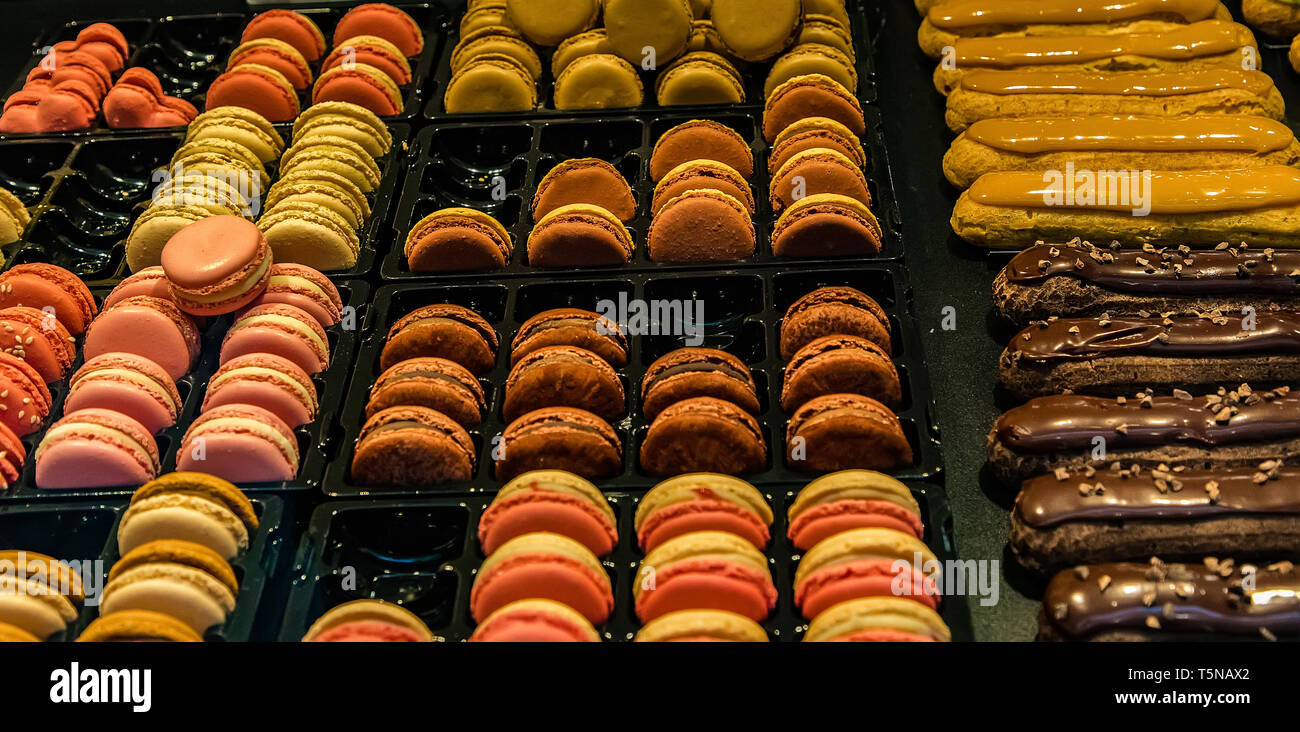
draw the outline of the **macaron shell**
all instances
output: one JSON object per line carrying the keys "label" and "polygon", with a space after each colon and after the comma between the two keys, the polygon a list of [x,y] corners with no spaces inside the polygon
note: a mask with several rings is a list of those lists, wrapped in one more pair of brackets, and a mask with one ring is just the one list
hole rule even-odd
{"label": "macaron shell", "polygon": [[342,625],[356,623],[380,623],[405,629],[416,634],[421,641],[430,642],[435,638],[421,618],[403,606],[377,599],[362,599],[351,601],[335,606],[324,613],[311,625],[302,640],[308,642],[315,640],[322,634]]}
{"label": "macaron shell", "polygon": [[304,15],[286,9],[272,9],[256,16],[245,26],[240,42],[246,42],[258,38],[275,38],[291,45],[309,62],[314,62],[320,59],[325,47],[324,37],[314,22]]}
{"label": "macaron shell", "polygon": [[741,104],[745,102],[746,94],[738,72],[721,56],[705,52],[698,52],[679,59],[661,73],[656,83],[656,96],[660,106],[687,106]]}
{"label": "macaron shell", "polygon": [[[938,604],[936,584],[911,565],[900,566],[894,559],[859,559],[834,565],[809,574],[795,589],[795,603],[805,618],[813,618],[838,603],[864,597],[908,597],[935,610]],[[900,587],[904,589],[904,595],[897,592]],[[915,588],[921,592],[912,593]]]}
{"label": "macaron shell", "polygon": [[297,427],[311,422],[316,418],[317,398],[315,386],[306,372],[290,361],[270,354],[257,353],[232,359],[223,364],[210,379],[202,407],[204,413],[213,407],[229,404],[246,404],[262,407],[278,417],[290,427]]}
{"label": "macaron shell", "polygon": [[422,52],[424,45],[423,35],[419,26],[412,17],[400,9],[384,3],[370,3],[357,6],[348,11],[339,21],[334,32],[334,45],[339,45],[340,40],[362,35],[374,35],[389,41],[408,57],[418,56]]}
{"label": "macaron shell", "polygon": [[833,335],[849,335],[863,338],[879,346],[888,354],[893,351],[888,317],[883,308],[871,297],[851,287],[824,287],[813,291],[799,299],[788,308],[780,327],[780,350],[782,358],[789,360],[802,348],[816,339]]}
{"label": "macaron shell", "polygon": [[258,64],[242,64],[222,74],[209,86],[206,97],[207,110],[224,106],[244,107],[273,122],[281,122],[293,120],[299,113],[299,102],[291,82],[276,70]]}
{"label": "macaron shell", "polygon": [[654,216],[647,237],[647,245],[651,259],[657,262],[711,262],[740,260],[753,255],[756,247],[756,233],[750,214],[741,202],[722,192],[715,190],[690,190],[668,201]]}
{"label": "macaron shell", "polygon": [[585,546],[597,556],[604,556],[613,550],[617,540],[616,529],[609,519],[587,500],[557,491],[535,490],[514,495],[495,501],[484,513],[479,524],[478,535],[484,554],[491,554],[505,542],[518,536],[539,531],[555,533],[571,538]]}
{"label": "macaron shell", "polygon": [[155,441],[143,426],[126,416],[101,409],[86,409],[68,413],[47,431],[36,451],[36,483],[38,488],[52,490],[139,485],[157,476],[159,456]]}
{"label": "macaron shell", "polygon": [[725,611],[692,609],[663,615],[644,625],[634,638],[635,642],[698,642],[702,641],[725,642],[769,642],[768,636],[763,628],[749,618]]}
{"label": "macaron shell", "polygon": [[435,410],[447,416],[468,429],[479,424],[486,408],[486,398],[481,385],[471,373],[455,362],[439,358],[416,358],[400,362],[380,375],[371,389],[366,406],[366,420],[383,410],[399,406],[420,406]]}
{"label": "macaron shell", "polygon": [[657,65],[665,65],[685,50],[692,28],[693,15],[689,0],[604,0],[604,21],[610,44],[620,56],[629,61],[641,62],[645,47],[652,47]]}
{"label": "macaron shell", "polygon": [[142,356],[162,367],[173,380],[179,380],[189,372],[199,351],[198,332],[192,321],[169,301],[145,296],[126,298],[102,313],[88,329],[82,352],[87,359],[107,353],[122,352]]}
{"label": "macaron shell", "polygon": [[202,642],[204,638],[186,624],[165,614],[146,610],[121,610],[111,615],[101,615],[89,624],[77,639],[77,642]]}
{"label": "macaron shell", "polygon": [[615,215],[598,206],[586,204],[570,204],[551,211],[534,226],[527,243],[529,265],[533,267],[574,267],[624,264],[631,260],[634,248],[631,235]]}
{"label": "macaron shell", "polygon": [[493,55],[477,57],[449,81],[444,100],[445,111],[449,114],[470,114],[524,112],[536,108],[538,103],[537,85],[525,67],[513,60]]}
{"label": "macaron shell", "polygon": [[736,562],[707,558],[690,558],[656,569],[654,587],[642,590],[636,599],[635,606],[637,616],[644,624],[670,612],[694,609],[715,609],[729,611],[758,622],[766,619],[774,607],[777,599],[777,592],[771,578],[752,568]]}
{"label": "macaron shell", "polygon": [[23,306],[0,309],[0,349],[25,361],[37,371],[47,383],[60,381],[66,377],[75,356],[75,341],[53,313]]}
{"label": "macaron shell", "polygon": [[679,166],[669,173],[656,185],[650,210],[656,214],[671,200],[691,190],[706,189],[718,190],[743,203],[752,216],[755,212],[755,203],[753,193],[748,184],[738,173],[723,164],[712,161],[693,161]]}
{"label": "macaron shell", "polygon": [[475,460],[475,447],[471,437],[461,426],[445,415],[428,408],[403,406],[390,408],[377,413],[366,421],[353,453],[351,470],[354,480],[364,485],[420,485],[469,480],[473,475]]}
{"label": "macaron shell", "polygon": [[504,418],[510,423],[527,413],[541,408],[570,406],[584,409],[608,421],[616,419],[625,413],[625,394],[617,373],[604,360],[589,352],[571,347],[558,346],[535,351],[513,367],[505,385],[505,394],[502,408]]}
{"label": "macaron shell", "polygon": [[761,549],[769,544],[770,534],[768,526],[753,513],[730,501],[702,498],[696,500],[671,504],[657,511],[648,518],[638,532],[638,541],[643,551],[648,553],[666,541],[685,534],[700,531],[723,531],[737,535]]}
{"label": "macaron shell", "polygon": [[[63,631],[76,616],[76,608],[65,597],[48,594],[49,588],[42,583],[34,585],[25,584],[11,592],[0,593],[0,622],[17,628],[40,639],[45,639],[56,633]],[[48,593],[43,595],[29,594],[28,591]]]}
{"label": "macaron shell", "polygon": [[[892,471],[913,463],[913,452],[896,415],[886,407],[873,399],[854,394],[831,394],[808,401],[792,416],[786,430],[787,456],[790,466],[798,470],[823,472],[856,468],[873,470]],[[792,455],[796,438],[802,438],[801,456]]]}
{"label": "macaron shell", "polygon": [[763,133],[766,140],[770,143],[790,125],[808,117],[826,117],[839,122],[860,137],[866,134],[866,125],[860,102],[846,89],[829,77],[818,74],[793,77],[779,86],[768,96],[763,117]]}
{"label": "macaron shell", "polygon": [[171,286],[173,301],[185,312],[199,316],[213,316],[233,312],[248,304],[265,290],[271,271],[271,255],[265,237],[255,224],[241,217],[227,216],[212,216],[189,225],[172,237],[164,248],[161,259],[163,269]]}
{"label": "macaron shell", "polygon": [[640,106],[644,100],[644,89],[637,69],[621,57],[611,54],[595,54],[580,58],[569,64],[555,81],[553,97],[555,106],[558,110],[625,108]]}
{"label": "macaron shell", "polygon": [[492,326],[471,310],[456,305],[442,304],[417,309],[398,320],[390,329],[380,359],[380,368],[387,369],[404,360],[419,357],[440,357],[457,362],[474,374],[481,375],[491,369],[496,360],[497,336]]}
{"label": "macaron shell", "polygon": [[135,548],[159,539],[181,539],[205,546],[228,560],[249,546],[249,536],[243,522],[224,506],[201,497],[183,494],[163,494],[140,501],[133,501],[119,525],[117,535],[119,551],[124,554]]}
{"label": "macaron shell", "polygon": [[339,66],[322,73],[313,88],[312,98],[313,104],[326,101],[345,102],[358,105],[382,117],[400,114],[403,108],[401,96],[396,84],[379,69],[359,63],[349,67]]}
{"label": "macaron shell", "polygon": [[788,365],[783,381],[781,396],[782,409],[792,413],[801,405],[816,397],[833,393],[854,393],[873,398],[889,406],[897,406],[902,402],[901,386],[897,369],[887,353],[870,341],[854,336],[828,336],[812,341],[797,352]]}
{"label": "macaron shell", "polygon": [[288,305],[263,305],[245,312],[231,327],[222,343],[219,360],[223,364],[237,357],[258,353],[269,353],[289,360],[311,375],[324,370],[329,364],[328,338],[319,324],[310,314]]}
{"label": "macaron shell", "polygon": [[323,329],[339,324],[341,318],[342,300],[335,285],[320,272],[304,265],[288,263],[281,263],[272,265],[266,290],[250,304],[250,308],[268,304],[281,304],[294,306],[314,317]]}
{"label": "macaron shell", "polygon": [[646,434],[640,450],[641,468],[654,475],[671,475],[696,472],[710,472],[726,474],[747,474],[761,471],[767,463],[767,449],[759,424],[752,416],[734,404],[710,397],[693,397],[667,408],[656,417]]}
{"label": "macaron shell", "polygon": [[175,424],[178,416],[177,403],[160,394],[160,388],[153,387],[147,377],[140,374],[123,373],[115,375],[100,374],[76,383],[67,396],[63,409],[70,412],[88,408],[100,408],[120,413],[137,421],[151,433],[156,433]]}
{"label": "macaron shell", "polygon": [[404,86],[410,83],[412,79],[411,68],[405,56],[390,43],[375,36],[359,36],[346,39],[336,44],[334,49],[322,64],[322,72],[347,63],[363,63],[377,68],[385,73],[399,86]]}
{"label": "macaron shell", "polygon": [[726,46],[736,57],[749,61],[763,61],[781,52],[794,38],[802,13],[800,0],[714,0],[710,12],[710,18]]}
{"label": "macaron shell", "polygon": [[212,627],[223,623],[234,606],[235,599],[228,589],[199,569],[179,564],[161,563],[153,566],[147,565],[135,568],[110,581],[105,588],[100,607],[101,616],[125,610],[150,610],[173,617],[187,625],[197,633],[202,634]]}
{"label": "macaron shell", "polygon": [[626,223],[636,217],[636,202],[631,189],[626,180],[618,170],[605,161],[593,158],[565,160],[547,173],[538,185],[538,189],[532,204],[532,215],[535,220],[540,220],[552,211],[563,206],[576,203],[600,206]]}
{"label": "macaron shell", "polygon": [[874,500],[846,499],[811,507],[789,523],[788,537],[797,548],[807,551],[825,539],[845,531],[863,528],[879,528],[890,529],[922,538],[923,527],[919,516],[897,504],[888,501]]}
{"label": "macaron shell", "polygon": [[279,482],[292,480],[297,475],[298,463],[297,439],[288,426],[268,411],[252,405],[223,405],[207,411],[187,429],[177,456],[177,469],[183,471],[204,472],[235,483]]}
{"label": "macaron shell", "polygon": [[24,264],[14,266],[0,276],[0,308],[26,306],[38,309],[52,307],[59,322],[74,336],[81,336],[97,311],[94,298],[79,277],[60,267],[46,264]]}
{"label": "macaron shell", "polygon": [[371,643],[411,642],[427,642],[419,634],[412,630],[387,623],[372,621],[357,621],[336,626],[319,634],[313,641],[327,643],[348,642]]}
{"label": "macaron shell", "polygon": [[862,256],[878,254],[883,244],[879,222],[869,210],[862,211],[860,201],[833,194],[814,194],[794,203],[786,208],[773,231],[773,252],[778,257],[811,257]]}
{"label": "macaron shell", "polygon": [[598,17],[602,3],[598,0],[505,0],[506,20],[520,30],[532,43],[542,46],[554,46],[591,27]]}
{"label": "macaron shell", "polygon": [[475,619],[484,619],[501,607],[515,601],[532,598],[551,599],[569,606],[581,614],[594,625],[600,625],[608,619],[613,609],[614,601],[607,576],[598,576],[585,565],[569,558],[553,554],[535,553],[516,555],[477,575],[471,593],[471,612]]}
{"label": "macaron shell", "polygon": [[551,407],[530,412],[509,425],[504,432],[504,449],[494,468],[497,480],[508,480],[522,473],[533,470],[565,470],[589,479],[610,477],[622,468],[622,444],[616,431],[599,417],[583,410],[564,407]]}
{"label": "macaron shell", "polygon": [[19,438],[36,430],[51,412],[52,396],[42,376],[21,358],[0,351],[0,406],[0,422]]}
{"label": "macaron shell", "polygon": [[263,38],[243,43],[232,52],[228,61],[227,68],[232,68],[239,65],[249,63],[263,65],[280,72],[293,86],[298,91],[302,91],[311,85],[312,79],[311,67],[298,51],[288,44],[280,45],[276,40]]}
{"label": "macaron shell", "polygon": [[470,641],[478,642],[600,642],[600,636],[590,622],[575,610],[561,603],[544,599],[528,599],[511,603],[499,609],[478,625]]}
{"label": "macaron shell", "polygon": [[858,79],[853,60],[836,47],[810,43],[796,46],[790,49],[774,62],[765,82],[765,96],[771,94],[781,84],[795,77],[811,74],[819,74],[830,77],[850,91],[858,89]]}
{"label": "macaron shell", "polygon": [[847,158],[833,150],[814,148],[796,154],[778,171],[771,184],[769,200],[774,212],[780,213],[804,197],[819,194],[837,194],[847,196],[869,207],[872,201],[868,182],[861,170]]}
{"label": "macaron shell", "polygon": [[531,317],[521,325],[511,345],[511,364],[517,363],[530,353],[547,346],[565,345],[583,348],[600,356],[617,369],[627,363],[626,340],[617,324],[610,319],[593,312],[574,308],[561,308],[545,311]]}

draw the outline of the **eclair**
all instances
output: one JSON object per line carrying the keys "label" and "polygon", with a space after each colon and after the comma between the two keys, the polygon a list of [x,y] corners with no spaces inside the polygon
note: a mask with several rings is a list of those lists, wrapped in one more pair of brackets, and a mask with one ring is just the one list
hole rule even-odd
{"label": "eclair", "polygon": [[1300,468],[1284,467],[1277,460],[1266,460],[1253,467],[1178,470],[1144,469],[1137,466],[1078,471],[1061,470],[1024,481],[1010,515],[1010,547],[1021,564],[1034,571],[1046,572],[1076,565],[1103,562],[1141,560],[1151,556],[1185,559],[1245,552],[1254,557],[1294,556],[1300,552]]}
{"label": "eclair", "polygon": [[1240,564],[1231,559],[1206,558],[1200,563],[1166,563],[1156,558],[1143,562],[1084,565],[1057,573],[1046,587],[1037,638],[1044,641],[1120,641],[1187,640],[1227,636],[1242,640],[1294,639],[1300,632],[1300,570],[1290,561],[1284,560],[1264,565]]}
{"label": "eclair", "polygon": [[1300,5],[1284,0],[1242,0],[1242,14],[1247,24],[1268,35],[1281,38],[1290,38],[1300,34]]}
{"label": "eclair", "polygon": [[983,119],[1055,117],[1077,115],[1204,117],[1208,115],[1241,115],[1283,120],[1285,104],[1271,77],[1264,72],[1239,68],[1196,68],[1173,71],[1131,71],[1112,73],[1078,69],[1049,71],[1026,69],[970,71],[961,77],[960,84],[947,96],[945,119],[951,131],[958,132]]}
{"label": "eclair", "polygon": [[938,59],[946,48],[962,38],[1009,35],[1024,36],[1074,35],[1110,35],[1167,31],[1179,26],[1210,19],[1232,21],[1231,12],[1218,0],[1129,0],[1120,4],[1109,0],[948,0],[928,9],[918,31],[918,42],[923,52]]}
{"label": "eclair", "polygon": [[982,120],[971,125],[954,140],[942,162],[946,178],[956,187],[966,189],[985,173],[1003,171],[1039,171],[1064,168],[1070,162],[1078,169],[1179,170],[1243,169],[1275,165],[1295,166],[1300,160],[1300,143],[1287,125],[1274,119],[1224,114],[1207,118],[1115,116],[1000,119]]}
{"label": "eclair", "polygon": [[1216,311],[1197,315],[1100,316],[1096,318],[1052,318],[1032,324],[1014,336],[1000,357],[999,376],[1003,387],[1020,398],[1069,392],[1100,394],[1129,394],[1134,383],[1160,389],[1177,387],[1228,385],[1246,381],[1265,386],[1286,383],[1300,377],[1300,313],[1292,311],[1241,314]]}
{"label": "eclair", "polygon": [[1036,398],[999,416],[988,435],[988,458],[992,473],[1007,486],[1018,488],[1025,479],[1062,468],[1076,472],[1114,464],[1163,469],[1254,466],[1271,459],[1292,463],[1300,456],[1300,398],[1287,387],[1258,392],[1243,384],[1237,389],[1205,393],[1196,396],[1177,388],[1168,396],[1144,392],[1136,396],[1112,398],[1080,395],[1055,395]]}
{"label": "eclair", "polygon": [[1065,244],[1037,244],[1017,254],[993,280],[993,301],[1001,315],[1021,326],[1051,317],[1088,317],[1150,313],[1188,315],[1217,311],[1240,314],[1248,306],[1258,313],[1300,309],[1300,252],[1248,248],[1223,244],[1212,250],[1193,250],[1185,245],[1135,248],[1099,247],[1077,238]]}
{"label": "eclair", "polygon": [[969,243],[981,247],[1023,248],[1041,241],[1064,241],[1076,237],[1094,240],[1115,240],[1126,246],[1173,240],[1194,247],[1212,247],[1224,241],[1243,242],[1255,247],[1300,248],[1300,170],[1287,166],[1212,171],[1080,170],[1068,162],[1064,170],[995,172],[982,175],[956,202],[951,219],[952,231]]}
{"label": "eclair", "polygon": [[1221,20],[1205,20],[1162,32],[1108,35],[1010,36],[960,38],[953,43],[934,72],[935,88],[945,96],[956,88],[965,74],[981,69],[1125,71],[1173,71],[1207,67],[1240,69],[1258,55],[1254,35],[1243,25]]}

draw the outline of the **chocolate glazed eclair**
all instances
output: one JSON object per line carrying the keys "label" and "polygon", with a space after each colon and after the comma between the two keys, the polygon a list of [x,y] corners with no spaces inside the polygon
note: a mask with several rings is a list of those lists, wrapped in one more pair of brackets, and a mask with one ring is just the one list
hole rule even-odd
{"label": "chocolate glazed eclair", "polygon": [[1085,565],[1058,573],[1048,584],[1039,621],[1039,641],[1144,641],[1179,638],[1193,641],[1199,635],[1230,635],[1245,639],[1293,638],[1300,630],[1300,572],[1291,561],[1280,561],[1263,567],[1207,557],[1199,564],[1166,563],[1154,558],[1150,562]]}
{"label": "chocolate glazed eclair", "polygon": [[1208,312],[1239,313],[1248,306],[1259,312],[1300,309],[1300,252],[1221,245],[1213,251],[1193,250],[1186,246],[1166,247],[1120,248],[1117,242],[1105,249],[1077,239],[1061,245],[1038,244],[1017,254],[994,279],[993,302],[1003,316],[1021,326],[1054,316],[1073,317],[1151,313],[1190,315]]}
{"label": "chocolate glazed eclair", "polygon": [[1118,462],[1124,466],[1138,465],[1144,469],[1205,469],[1238,466],[1254,466],[1271,459],[1289,463],[1300,457],[1300,398],[1285,387],[1258,392],[1243,384],[1240,388],[1195,396],[1177,389],[1174,396],[1158,396],[1144,392],[1141,396],[1112,398],[1078,395],[1057,395],[1036,398],[999,416],[988,436],[988,460],[993,474],[1005,485],[1018,488],[1025,479],[1061,468],[1077,472]]}
{"label": "chocolate glazed eclair", "polygon": [[1256,466],[1193,470],[1122,468],[1116,464],[1107,469],[1075,472],[1063,469],[1024,481],[1010,517],[1010,546],[1022,566],[1044,573],[1079,564],[1143,559],[1152,556],[1181,559],[1246,552],[1253,557],[1279,557],[1300,555],[1300,468],[1282,467],[1277,460],[1266,460]]}

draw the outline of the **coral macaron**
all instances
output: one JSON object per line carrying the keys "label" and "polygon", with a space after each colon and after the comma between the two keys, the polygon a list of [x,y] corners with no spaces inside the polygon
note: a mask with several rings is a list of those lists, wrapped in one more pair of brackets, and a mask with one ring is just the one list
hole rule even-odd
{"label": "coral macaron", "polygon": [[674,477],[660,483],[645,494],[638,504],[633,522],[642,551],[650,552],[667,541],[681,535],[698,531],[726,531],[745,539],[761,550],[768,544],[773,514],[764,496],[750,484],[731,476],[707,473],[696,473]]}
{"label": "coral macaron", "polygon": [[174,302],[185,312],[198,316],[212,316],[234,312],[258,297],[267,287],[271,271],[271,252],[265,237],[255,224],[243,218],[234,216],[211,216],[188,225],[170,239],[162,250],[161,263],[171,287]]}
{"label": "coral macaron", "polygon": [[8,353],[0,352],[0,422],[17,436],[21,437],[36,430],[49,414],[52,407],[52,395],[43,378],[36,370],[22,359]]}
{"label": "coral macaron", "polygon": [[0,350],[20,358],[29,364],[48,382],[61,381],[67,374],[76,355],[74,339],[53,314],[27,306],[14,306],[0,309]]}
{"label": "coral macaron", "polygon": [[307,62],[314,62],[320,59],[326,49],[325,38],[314,22],[305,15],[287,9],[274,9],[263,12],[252,18],[245,27],[241,37],[241,43],[260,38],[273,38],[286,43],[295,48]]}
{"label": "coral macaron", "polygon": [[290,427],[274,414],[260,407],[244,404],[228,404],[214,407],[200,415],[185,433],[177,458],[177,470],[209,473],[234,483],[282,482],[293,479],[298,472],[299,454],[297,439]]}
{"label": "coral macaron", "polygon": [[162,367],[144,357],[127,353],[104,353],[87,360],[71,377],[67,396],[63,408],[67,412],[90,408],[99,408],[118,412],[134,419],[153,434],[175,424],[182,408],[181,398],[174,381]]}
{"label": "coral macaron", "polygon": [[15,265],[0,276],[0,309],[15,306],[26,306],[38,309],[53,308],[55,316],[71,335],[76,336],[83,334],[97,312],[95,298],[79,277],[65,269],[51,264],[34,263]]}
{"label": "coral macaron", "polygon": [[803,488],[788,509],[788,538],[797,549],[807,551],[826,538],[851,529],[876,527],[892,529],[922,539],[924,530],[919,505],[906,485],[887,475],[870,470],[845,470],[819,477]]}
{"label": "coral macaron", "polygon": [[396,83],[382,70],[367,63],[357,63],[336,66],[322,73],[312,88],[312,104],[323,102],[346,102],[358,105],[382,117],[400,114],[403,110],[402,94]]}
{"label": "coral macaron", "polygon": [[399,86],[405,86],[412,81],[412,71],[408,60],[394,44],[380,37],[371,35],[350,37],[335,44],[335,48],[322,63],[322,71],[327,71],[333,68],[350,63],[363,63],[374,67],[384,72]]}
{"label": "coral macaron", "polygon": [[424,48],[424,37],[419,25],[411,16],[401,9],[385,3],[366,3],[350,9],[338,22],[334,30],[333,39],[335,47],[342,45],[341,41],[360,35],[368,35],[380,37],[390,42],[408,57],[418,56]]}
{"label": "coral macaron", "polygon": [[71,489],[95,487],[139,485],[155,477],[160,469],[160,460],[156,442],[147,429],[138,422],[119,413],[104,409],[92,408],[68,413],[49,428],[35,451],[37,487],[43,489]]}
{"label": "coral macaron", "polygon": [[17,482],[26,460],[26,450],[21,440],[11,429],[0,422],[0,490],[5,490]]}
{"label": "coral macaron", "polygon": [[296,306],[279,304],[258,305],[243,313],[231,326],[222,343],[219,360],[223,364],[239,356],[255,353],[269,353],[289,360],[310,374],[318,373],[328,366],[330,359],[328,336],[314,317]]}
{"label": "coral macaron", "polygon": [[682,535],[669,540],[647,554],[642,561],[633,585],[636,614],[644,624],[670,612],[691,609],[715,609],[733,612],[755,621],[763,621],[775,607],[777,594],[765,556],[748,541],[733,534],[719,531],[700,531]]}
{"label": "coral macaron", "polygon": [[291,81],[278,71],[262,64],[244,63],[234,67],[217,77],[208,88],[206,99],[207,110],[229,106],[243,107],[255,112],[271,122],[284,122],[292,120],[298,115],[300,108],[298,97]]}
{"label": "coral macaron", "polygon": [[477,620],[484,620],[497,610],[515,601],[533,598],[549,599],[568,605],[594,625],[603,624],[609,617],[615,604],[609,576],[596,556],[578,541],[553,533],[530,533],[511,539],[486,558],[476,575],[470,598],[472,616]]}
{"label": "coral macaron", "polygon": [[635,642],[754,642],[765,643],[769,641],[766,631],[759,624],[747,617],[723,610],[689,609],[665,614],[645,624],[634,638]]}
{"label": "coral macaron", "polygon": [[794,602],[805,618],[814,618],[829,607],[848,600],[871,596],[906,596],[933,609],[938,603],[938,588],[932,577],[927,575],[931,567],[938,566],[936,557],[924,543],[913,535],[885,528],[859,528],[839,533],[821,541],[803,555],[794,578]]}
{"label": "coral macaron", "polygon": [[210,378],[201,411],[206,412],[215,407],[230,404],[245,404],[261,407],[274,414],[292,428],[312,422],[316,417],[318,406],[316,388],[309,375],[294,363],[282,357],[266,353],[252,353],[227,360]]}
{"label": "coral macaron", "polygon": [[510,643],[531,642],[597,642],[601,640],[599,633],[589,621],[574,609],[562,603],[545,599],[532,598],[513,602],[498,609],[479,624],[470,638],[470,642],[506,642]]}
{"label": "coral macaron", "polygon": [[505,542],[523,534],[541,531],[561,534],[581,543],[598,556],[608,554],[617,543],[616,517],[608,501],[595,485],[578,475],[559,470],[539,470],[521,474],[504,485],[484,512],[478,525],[478,537],[485,554],[491,554]]}
{"label": "coral macaron", "polygon": [[250,305],[279,304],[292,305],[312,315],[324,329],[339,323],[342,316],[343,303],[339,292],[333,282],[319,271],[301,264],[273,263],[266,288]]}
{"label": "coral macaron", "polygon": [[405,607],[379,599],[360,599],[341,604],[325,612],[312,624],[302,639],[303,642],[432,642],[435,638],[423,620]]}

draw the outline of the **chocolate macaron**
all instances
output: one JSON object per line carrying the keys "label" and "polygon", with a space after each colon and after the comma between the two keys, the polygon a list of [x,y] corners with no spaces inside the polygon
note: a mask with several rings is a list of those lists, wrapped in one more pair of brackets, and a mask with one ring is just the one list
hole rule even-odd
{"label": "chocolate macaron", "polygon": [[728,474],[747,474],[763,471],[767,461],[767,449],[762,430],[756,419],[742,408],[730,402],[710,397],[695,397],[673,404],[659,413],[646,433],[640,449],[640,465],[648,474],[665,476],[696,472],[708,472]]}
{"label": "chocolate macaron", "polygon": [[744,203],[721,191],[710,189],[689,190],[665,203],[653,219],[647,237],[647,242],[650,258],[657,262],[707,262],[740,260],[753,255],[756,247],[756,233],[750,214]]}
{"label": "chocolate macaron", "polygon": [[422,407],[395,407],[378,412],[368,419],[362,429],[354,453],[351,466],[352,479],[360,484],[374,486],[385,485],[406,486],[470,480],[474,471],[475,446],[468,433],[450,417],[434,410]]}
{"label": "chocolate macaron", "polygon": [[864,338],[878,345],[887,353],[892,353],[889,318],[883,308],[871,297],[852,287],[832,286],[817,289],[800,298],[787,309],[780,327],[780,354],[788,361],[803,347],[818,338],[830,335],[852,335]]}
{"label": "chocolate macaron", "polygon": [[742,360],[722,350],[709,348],[681,348],[673,351],[657,359],[647,369],[641,385],[642,411],[647,419],[654,420],[666,407],[693,397],[712,397],[730,402],[753,414],[758,413],[760,407],[752,374]]}
{"label": "chocolate macaron", "polygon": [[370,391],[365,411],[366,420],[381,411],[395,407],[425,407],[441,412],[468,429],[479,424],[486,408],[486,398],[481,384],[469,371],[459,364],[443,358],[421,357],[402,361],[385,370],[377,379]]}
{"label": "chocolate macaron", "polygon": [[511,237],[503,225],[494,218],[480,211],[464,208],[447,208],[432,213],[424,217],[413,226],[406,239],[404,251],[409,269],[413,272],[438,272],[500,269],[510,261],[513,249]]}
{"label": "chocolate macaron", "polygon": [[724,163],[710,160],[696,160],[681,164],[665,175],[657,184],[654,191],[651,208],[652,215],[656,215],[670,200],[691,190],[706,189],[718,190],[729,195],[743,203],[751,215],[755,212],[755,203],[753,194],[747,181],[736,171]]}
{"label": "chocolate macaron", "polygon": [[877,254],[882,249],[883,234],[878,221],[868,207],[853,197],[832,193],[818,193],[799,199],[785,209],[773,229],[772,238],[773,251],[776,256],[803,257],[858,256]]}
{"label": "chocolate macaron", "polygon": [[599,206],[618,217],[623,222],[629,222],[636,217],[636,203],[632,190],[623,175],[610,163],[596,158],[576,158],[560,162],[544,175],[538,184],[531,208],[531,214],[534,221],[538,221],[554,210],[570,204],[589,204]]}
{"label": "chocolate macaron", "polygon": [[812,148],[795,154],[783,165],[772,178],[769,195],[769,201],[773,211],[778,214],[803,198],[826,193],[843,195],[858,201],[864,206],[869,206],[872,200],[868,181],[861,169],[840,152],[825,148]]}
{"label": "chocolate macaron", "polygon": [[497,480],[508,480],[524,472],[544,469],[565,470],[589,479],[606,478],[618,473],[622,466],[622,443],[613,427],[596,415],[581,409],[566,407],[550,407],[529,412],[511,423],[504,431],[495,468]]}
{"label": "chocolate macaron", "polygon": [[538,221],[529,236],[527,246],[529,265],[533,267],[574,267],[624,264],[632,259],[635,246],[631,235],[618,216],[600,206],[589,204],[568,204],[552,210]]}
{"label": "chocolate macaron", "polygon": [[613,368],[599,356],[583,349],[569,346],[551,346],[536,350],[520,359],[513,367],[505,383],[503,415],[507,422],[512,422],[528,412],[547,407],[574,407],[583,409],[611,422],[625,413],[625,396],[622,384]]}
{"label": "chocolate macaron", "polygon": [[730,127],[710,120],[692,120],[669,129],[660,136],[653,149],[650,161],[650,176],[656,183],[679,165],[695,160],[706,159],[724,163],[747,179],[754,173],[754,156],[749,144],[740,134]]}
{"label": "chocolate macaron", "polygon": [[852,393],[871,397],[889,406],[897,406],[901,400],[901,388],[898,372],[888,353],[875,343],[860,337],[845,335],[833,335],[816,339],[799,350],[786,367],[781,397],[782,408],[791,413],[810,399],[833,393]]}
{"label": "chocolate macaron", "polygon": [[887,407],[874,399],[856,394],[829,394],[812,399],[799,408],[790,419],[786,434],[786,456],[791,467],[799,471],[826,472],[858,468],[873,470],[890,471],[913,464],[913,453],[897,416]]}
{"label": "chocolate macaron", "polygon": [[380,367],[386,370],[401,361],[421,357],[440,357],[455,361],[477,376],[489,371],[495,362],[498,339],[496,332],[488,322],[468,308],[451,304],[435,304],[422,307],[400,318],[390,329],[380,357]]}
{"label": "chocolate macaron", "polygon": [[571,346],[581,348],[598,355],[615,368],[620,368],[627,363],[627,340],[619,325],[610,319],[594,312],[576,308],[559,308],[544,311],[529,318],[520,326],[513,340],[511,359],[512,365],[517,364],[522,358],[539,349],[551,346]]}

